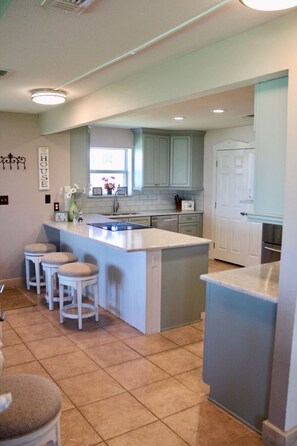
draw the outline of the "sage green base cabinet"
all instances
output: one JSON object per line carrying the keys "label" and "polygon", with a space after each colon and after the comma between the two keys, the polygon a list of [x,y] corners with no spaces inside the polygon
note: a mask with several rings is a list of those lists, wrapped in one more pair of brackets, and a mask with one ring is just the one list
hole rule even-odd
{"label": "sage green base cabinet", "polygon": [[202,214],[191,214],[187,215],[179,215],[179,222],[178,227],[179,231],[177,232],[184,234],[198,237],[202,237],[202,226],[203,218]]}
{"label": "sage green base cabinet", "polygon": [[284,77],[264,82],[256,85],[255,96],[255,131],[256,153],[255,176],[254,207],[253,211],[255,215],[248,219],[257,220],[257,216],[260,221],[264,221],[282,224],[284,196],[285,172],[286,141],[287,125],[287,94],[288,78]]}
{"label": "sage green base cabinet", "polygon": [[205,132],[182,132],[171,134],[170,165],[170,187],[177,189],[203,189],[203,167],[204,145],[204,138]]}
{"label": "sage green base cabinet", "polygon": [[152,133],[143,129],[137,129],[133,131],[134,133],[134,189],[140,190],[144,187],[169,187],[169,158],[170,148],[169,144],[170,140],[168,135]]}

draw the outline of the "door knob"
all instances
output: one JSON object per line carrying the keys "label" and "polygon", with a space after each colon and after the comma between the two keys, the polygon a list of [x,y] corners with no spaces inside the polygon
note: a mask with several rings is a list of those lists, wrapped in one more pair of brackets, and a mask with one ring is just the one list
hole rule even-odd
{"label": "door knob", "polygon": [[240,215],[244,216],[249,214],[246,213],[248,212],[240,212]]}

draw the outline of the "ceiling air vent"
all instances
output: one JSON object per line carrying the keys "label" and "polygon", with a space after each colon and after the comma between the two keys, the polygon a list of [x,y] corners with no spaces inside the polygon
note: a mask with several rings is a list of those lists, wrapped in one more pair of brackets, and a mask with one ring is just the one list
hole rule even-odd
{"label": "ceiling air vent", "polygon": [[13,72],[12,70],[0,69],[0,79],[4,79],[2,78],[7,77]]}
{"label": "ceiling air vent", "polygon": [[78,15],[83,12],[86,8],[90,6],[90,4],[94,2],[96,0],[42,0],[41,2],[41,6],[49,7],[50,8],[59,9],[69,13],[72,13]]}

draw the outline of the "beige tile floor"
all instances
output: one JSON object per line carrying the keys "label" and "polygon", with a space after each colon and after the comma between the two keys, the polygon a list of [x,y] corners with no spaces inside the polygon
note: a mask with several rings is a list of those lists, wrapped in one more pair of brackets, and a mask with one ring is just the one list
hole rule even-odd
{"label": "beige tile floor", "polygon": [[[259,446],[263,444],[259,436],[208,400],[208,387],[202,380],[203,344],[204,321],[156,334],[145,336],[106,311],[101,309],[99,324],[90,319],[83,322],[83,331],[78,331],[75,321],[67,320],[60,326],[57,307],[51,313],[47,308],[42,294],[35,307],[8,311],[3,328],[5,367],[4,374],[19,373],[31,373],[45,376],[57,383],[63,396],[63,410],[61,420],[62,446],[217,446],[221,445],[244,446]],[[209,272],[235,267],[221,262],[210,261]],[[37,296],[32,290],[30,296]]]}

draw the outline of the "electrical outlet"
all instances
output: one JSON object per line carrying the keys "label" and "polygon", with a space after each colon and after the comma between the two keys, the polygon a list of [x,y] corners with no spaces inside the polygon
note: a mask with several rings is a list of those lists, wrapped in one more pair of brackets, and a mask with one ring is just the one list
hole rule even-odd
{"label": "electrical outlet", "polygon": [[9,204],[8,195],[1,195],[0,198],[0,205],[7,205]]}
{"label": "electrical outlet", "polygon": [[54,211],[59,211],[59,202],[54,202]]}

